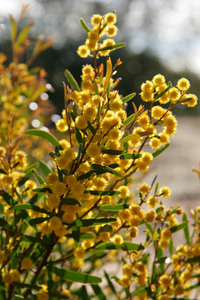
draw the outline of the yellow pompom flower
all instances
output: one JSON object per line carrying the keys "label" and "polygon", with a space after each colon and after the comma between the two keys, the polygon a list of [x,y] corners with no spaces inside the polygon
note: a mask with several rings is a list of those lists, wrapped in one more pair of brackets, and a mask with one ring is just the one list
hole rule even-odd
{"label": "yellow pompom flower", "polygon": [[153,222],[154,221],[156,216],[156,212],[153,210],[147,210],[145,217],[145,221],[149,223]]}
{"label": "yellow pompom flower", "polygon": [[83,247],[79,246],[74,250],[74,256],[77,258],[83,258],[85,254],[85,251]]}
{"label": "yellow pompom flower", "polygon": [[170,239],[172,234],[171,233],[170,229],[168,228],[166,228],[162,230],[161,233],[161,238],[164,239],[169,240]]}
{"label": "yellow pompom flower", "polygon": [[142,83],[141,88],[142,92],[153,92],[154,88],[154,86],[152,82],[148,80],[144,83]]}
{"label": "yellow pompom flower", "polygon": [[64,225],[61,224],[58,228],[54,229],[54,232],[57,237],[62,237],[66,235],[67,233],[67,231]]}
{"label": "yellow pompom flower", "polygon": [[138,189],[141,194],[148,194],[149,193],[151,188],[148,184],[144,183],[140,184],[140,185]]}
{"label": "yellow pompom flower", "polygon": [[164,186],[160,188],[159,193],[161,196],[161,197],[166,198],[170,197],[171,191],[168,187]]}
{"label": "yellow pompom flower", "polygon": [[190,100],[182,103],[180,104],[185,104],[189,107],[193,107],[196,106],[197,102],[197,100],[198,100],[196,95],[192,94],[184,94],[184,96],[180,99],[183,100],[189,98],[193,98]]}
{"label": "yellow pompom flower", "polygon": [[155,137],[151,138],[151,139],[149,143],[150,146],[154,149],[158,149],[161,145],[160,139],[156,137]]}
{"label": "yellow pompom flower", "polygon": [[152,91],[146,90],[144,92],[143,90],[140,94],[142,100],[146,102],[150,102],[154,100],[154,93]]}
{"label": "yellow pompom flower", "polygon": [[25,270],[30,270],[32,266],[33,262],[32,259],[28,258],[29,257],[24,257],[21,263],[21,268]]}
{"label": "yellow pompom flower", "polygon": [[[106,41],[105,39],[101,45],[101,48],[99,49],[102,49],[106,47],[114,46],[115,45],[115,41],[112,39],[106,39]],[[111,50],[101,50],[103,51],[99,51],[99,54],[102,56],[108,56],[110,54]]]}
{"label": "yellow pompom flower", "polygon": [[145,116],[140,117],[138,121],[138,125],[144,129],[146,129],[150,124],[150,117],[149,119],[148,115],[143,115]]}
{"label": "yellow pompom flower", "polygon": [[169,246],[169,240],[167,240],[160,238],[162,239],[160,239],[158,244],[161,249],[163,249],[163,250],[168,248]]}
{"label": "yellow pompom flower", "polygon": [[113,236],[113,240],[114,244],[119,245],[121,245],[123,242],[124,241],[122,236],[118,234],[115,234],[114,238]]}
{"label": "yellow pompom flower", "polygon": [[178,89],[182,91],[186,91],[190,88],[190,84],[189,80],[186,79],[186,78],[182,78],[178,80],[177,85]]}
{"label": "yellow pompom flower", "polygon": [[68,126],[65,120],[63,119],[59,119],[56,123],[56,127],[58,131],[63,132],[64,132],[68,130]]}
{"label": "yellow pompom flower", "polygon": [[113,13],[107,13],[105,16],[105,21],[108,25],[112,25],[116,23],[117,21],[117,16]]}
{"label": "yellow pompom flower", "polygon": [[147,202],[145,202],[149,205],[148,206],[153,208],[157,206],[158,204],[158,198],[155,196],[150,196],[147,200]]}
{"label": "yellow pompom flower", "polygon": [[154,106],[152,109],[151,113],[153,118],[156,119],[160,119],[163,115],[165,111],[165,109],[164,109],[160,106]]}
{"label": "yellow pompom flower", "polygon": [[106,33],[108,37],[112,37],[116,36],[118,30],[116,26],[114,25],[109,25],[107,29],[107,32]]}
{"label": "yellow pompom flower", "polygon": [[83,45],[82,45],[78,47],[77,54],[82,58],[87,58],[90,53],[90,52],[87,46]]}
{"label": "yellow pompom flower", "polygon": [[128,187],[126,186],[121,186],[117,189],[121,192],[121,196],[120,194],[121,198],[125,198],[129,197],[130,193],[130,191]]}
{"label": "yellow pompom flower", "polygon": [[97,26],[100,25],[102,18],[102,16],[98,14],[94,14],[91,18],[91,23],[93,26]]}
{"label": "yellow pompom flower", "polygon": [[181,95],[180,91],[176,88],[174,87],[172,88],[168,91],[170,100],[173,102],[177,101],[177,99],[178,101]]}
{"label": "yellow pompom flower", "polygon": [[98,239],[104,241],[105,242],[109,241],[110,237],[110,232],[100,232],[98,236]]}
{"label": "yellow pompom flower", "polygon": [[81,116],[76,117],[75,124],[78,129],[84,129],[86,128],[88,124],[87,123],[87,119],[85,115],[81,115]]}
{"label": "yellow pompom flower", "polygon": [[60,218],[56,216],[53,216],[49,221],[49,225],[52,230],[56,230],[63,225],[62,224],[62,223]]}
{"label": "yellow pompom flower", "polygon": [[169,275],[168,274],[164,274],[160,276],[159,281],[160,286],[166,288],[170,286],[171,280]]}
{"label": "yellow pompom flower", "polygon": [[129,235],[130,239],[137,237],[138,233],[138,228],[136,227],[131,227],[129,230]]}
{"label": "yellow pompom flower", "polygon": [[161,144],[163,144],[164,145],[169,143],[169,136],[166,134],[162,132],[157,135],[161,138],[160,139]]}
{"label": "yellow pompom flower", "polygon": [[120,280],[121,285],[125,286],[129,286],[131,283],[131,276],[127,275],[128,274],[123,274],[123,275]]}
{"label": "yellow pompom flower", "polygon": [[53,183],[51,187],[52,192],[57,196],[60,196],[66,193],[66,185],[62,182],[56,181],[58,182]]}
{"label": "yellow pompom flower", "polygon": [[152,80],[152,81],[155,86],[163,86],[161,85],[165,84],[165,77],[163,75],[159,74],[158,74],[154,76]]}

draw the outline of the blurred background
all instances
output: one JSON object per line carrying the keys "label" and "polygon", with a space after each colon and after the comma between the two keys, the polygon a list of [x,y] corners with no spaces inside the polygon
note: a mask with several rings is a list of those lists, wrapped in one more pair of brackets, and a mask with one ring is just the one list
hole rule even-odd
{"label": "blurred background", "polygon": [[[60,0],[8,0],[10,1],[0,0],[0,16],[3,20],[0,26],[0,52],[5,52],[11,58],[9,35],[9,24],[8,13],[14,14],[15,18],[19,15],[22,3],[30,3],[28,12],[35,22],[35,26],[31,33],[33,39],[39,35],[50,36],[54,41],[54,46],[44,52],[34,64],[44,67],[48,74],[48,81],[52,86],[54,90],[50,97],[56,107],[57,114],[60,114],[63,108],[63,93],[64,69],[69,69],[77,80],[80,81],[81,65],[91,61],[82,59],[75,53],[79,45],[85,41],[86,35],[80,24],[80,18],[84,19],[90,27],[90,16],[95,13],[102,14],[115,10],[119,19],[117,24],[119,31],[116,42],[126,42],[126,47],[113,52],[111,56],[114,62],[120,57],[123,63],[118,69],[119,75],[122,79],[118,87],[121,94],[126,95],[133,92],[140,93],[140,85],[147,80],[151,80],[154,75],[158,73],[162,74],[175,85],[179,78],[184,77],[189,79],[192,87],[190,91],[200,97],[200,0],[194,0]],[[179,122],[177,133],[168,150],[160,156],[153,166],[153,172],[159,175],[159,182],[172,188],[173,194],[177,200],[193,200],[198,203],[200,199],[200,183],[197,175],[192,170],[193,166],[197,168],[200,160],[200,105],[194,108],[178,107],[175,112]],[[140,105],[140,99],[137,95],[135,101]],[[131,114],[131,105],[127,111]],[[152,181],[151,175],[146,180]]]}

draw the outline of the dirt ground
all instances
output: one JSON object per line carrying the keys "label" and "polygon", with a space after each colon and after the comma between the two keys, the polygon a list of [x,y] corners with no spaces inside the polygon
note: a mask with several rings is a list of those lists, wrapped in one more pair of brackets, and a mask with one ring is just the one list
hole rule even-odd
{"label": "dirt ground", "polygon": [[177,117],[178,123],[177,131],[175,135],[171,140],[171,143],[169,147],[152,162],[152,172],[144,179],[149,183],[153,180],[154,176],[158,175],[157,179],[160,187],[164,185],[169,187],[172,193],[170,199],[166,200],[173,204],[178,203],[186,209],[193,208],[200,204],[200,179],[196,173],[192,171],[193,167],[199,169],[200,157],[200,116],[186,116],[182,117]]}

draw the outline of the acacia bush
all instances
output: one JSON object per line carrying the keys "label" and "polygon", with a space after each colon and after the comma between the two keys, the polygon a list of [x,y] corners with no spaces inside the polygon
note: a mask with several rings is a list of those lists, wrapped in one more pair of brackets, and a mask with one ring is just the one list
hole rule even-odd
{"label": "acacia bush", "polygon": [[[40,117],[47,107],[41,108],[41,94],[48,90],[45,79],[45,71],[39,68],[31,69],[30,65],[39,53],[51,45],[51,41],[42,41],[38,39],[32,49],[32,53],[24,63],[24,56],[31,43],[28,37],[33,22],[20,26],[24,15],[23,11],[18,22],[11,16],[11,36],[13,52],[13,62],[6,65],[6,54],[0,54],[0,120],[1,124],[0,151],[0,224],[1,228],[0,273],[0,291],[1,299],[109,299],[156,299],[160,300],[175,299],[197,299],[200,273],[199,269],[200,253],[199,231],[200,207],[192,210],[192,221],[189,225],[188,216],[179,205],[168,208],[166,199],[170,196],[170,189],[165,186],[159,187],[156,176],[150,185],[138,179],[137,174],[146,174],[152,161],[169,147],[171,137],[176,133],[177,121],[172,112],[173,106],[182,105],[193,107],[197,104],[197,96],[188,92],[190,84],[186,78],[180,78],[174,88],[171,82],[166,83],[165,76],[158,74],[141,85],[141,105],[137,108],[133,101],[134,114],[127,116],[126,103],[134,98],[135,93],[123,97],[116,88],[120,78],[115,78],[116,70],[121,63],[120,59],[113,63],[109,54],[126,44],[122,43],[116,44],[113,38],[117,33],[116,14],[93,15],[91,19],[92,29],[81,19],[81,24],[87,35],[86,42],[78,48],[77,54],[83,58],[91,57],[94,64],[83,64],[80,87],[69,70],[64,71],[67,81],[64,85],[64,106],[62,117],[56,124],[57,132],[53,134],[45,128],[31,129],[31,119]],[[173,242],[177,232],[183,232],[183,243],[175,247]],[[31,102],[38,103],[36,111],[31,113],[29,106]],[[44,142],[51,148],[49,156],[45,154]],[[35,156],[37,150],[44,161],[39,161]],[[99,63],[100,57],[107,57],[105,63]]]}

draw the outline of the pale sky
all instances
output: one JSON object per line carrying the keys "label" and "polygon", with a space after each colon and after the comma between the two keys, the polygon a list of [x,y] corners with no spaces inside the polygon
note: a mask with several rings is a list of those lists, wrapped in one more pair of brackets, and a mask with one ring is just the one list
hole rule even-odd
{"label": "pale sky", "polygon": [[[124,33],[120,38],[125,38],[128,46],[133,52],[138,53],[142,52],[147,49],[160,58],[169,67],[175,71],[184,71],[184,69],[190,69],[200,77],[200,0],[137,0],[133,1],[123,0],[62,0],[61,3],[66,2],[66,9],[63,5],[59,5],[60,1],[58,0],[54,3],[55,9],[51,9],[51,7],[43,7],[40,3],[35,0],[0,0],[0,18],[4,18],[10,13],[15,16],[19,15],[20,9],[22,3],[30,3],[30,15],[37,19],[38,24],[42,20],[48,24],[42,33],[51,36],[57,45],[61,45],[64,40],[63,33],[70,34],[74,38],[79,39],[82,33],[79,22],[74,22],[74,19],[80,19],[80,15],[90,19],[90,8],[94,2],[105,5],[107,11],[114,8],[119,15],[120,25],[118,30]],[[69,11],[70,5],[70,16],[68,12],[67,18],[63,19],[64,10]],[[44,12],[51,13],[50,17],[43,20]],[[128,6],[128,10],[124,12],[125,2]],[[79,12],[77,9],[77,2],[79,5]]]}

